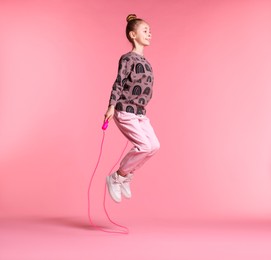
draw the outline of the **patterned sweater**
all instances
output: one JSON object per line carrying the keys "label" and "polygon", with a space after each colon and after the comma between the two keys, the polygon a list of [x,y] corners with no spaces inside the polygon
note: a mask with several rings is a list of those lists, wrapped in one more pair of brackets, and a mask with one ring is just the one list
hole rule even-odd
{"label": "patterned sweater", "polygon": [[136,114],[146,114],[146,110],[145,108],[152,96],[153,88],[153,77],[152,68],[149,62],[142,56],[134,52],[129,52],[129,53],[122,55],[119,61],[118,74],[116,79],[113,85],[109,102],[109,105],[113,105],[117,111],[123,111]]}

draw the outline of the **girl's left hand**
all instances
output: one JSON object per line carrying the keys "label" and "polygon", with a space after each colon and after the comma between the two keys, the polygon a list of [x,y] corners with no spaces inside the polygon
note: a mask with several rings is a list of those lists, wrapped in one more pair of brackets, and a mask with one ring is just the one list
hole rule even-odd
{"label": "girl's left hand", "polygon": [[114,110],[115,110],[113,105],[112,105],[110,106],[109,106],[107,111],[106,112],[104,116],[104,122],[108,120],[109,122],[111,120],[114,114]]}

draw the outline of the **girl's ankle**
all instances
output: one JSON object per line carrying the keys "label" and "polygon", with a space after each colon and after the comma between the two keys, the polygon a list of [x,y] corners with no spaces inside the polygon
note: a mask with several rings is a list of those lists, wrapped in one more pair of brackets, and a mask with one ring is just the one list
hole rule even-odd
{"label": "girl's ankle", "polygon": [[125,174],[121,173],[118,169],[117,174],[123,177],[126,177],[127,174]]}

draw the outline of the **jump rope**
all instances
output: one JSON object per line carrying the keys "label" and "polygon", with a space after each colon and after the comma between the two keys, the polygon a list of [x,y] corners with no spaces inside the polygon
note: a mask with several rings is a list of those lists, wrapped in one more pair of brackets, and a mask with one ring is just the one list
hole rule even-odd
{"label": "jump rope", "polygon": [[[107,119],[102,126],[103,134],[101,143],[100,150],[97,162],[93,172],[91,176],[88,188],[88,218],[91,225],[92,226],[98,230],[99,230],[106,233],[125,234],[129,234],[129,229],[126,227],[117,223],[111,219],[108,212],[106,208],[106,183],[105,181],[104,189],[103,204],[103,208],[108,220],[115,226],[119,228],[121,228],[121,230],[108,230],[101,227],[95,224],[94,223],[91,217],[90,210],[90,191],[92,183],[102,155],[102,151],[105,137],[105,130],[107,129],[109,122]],[[128,143],[128,140],[119,158],[115,164],[111,169],[108,174],[108,176],[110,175],[112,171],[116,166],[119,162],[123,154],[127,147]]]}

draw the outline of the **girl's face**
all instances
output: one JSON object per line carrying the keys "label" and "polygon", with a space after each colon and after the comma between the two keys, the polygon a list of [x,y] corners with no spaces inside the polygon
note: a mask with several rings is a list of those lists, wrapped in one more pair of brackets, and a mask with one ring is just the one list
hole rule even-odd
{"label": "girl's face", "polygon": [[136,43],[137,43],[142,46],[148,46],[150,45],[151,37],[151,33],[150,28],[148,24],[144,22],[141,22],[138,26],[135,32],[132,32],[132,37]]}

